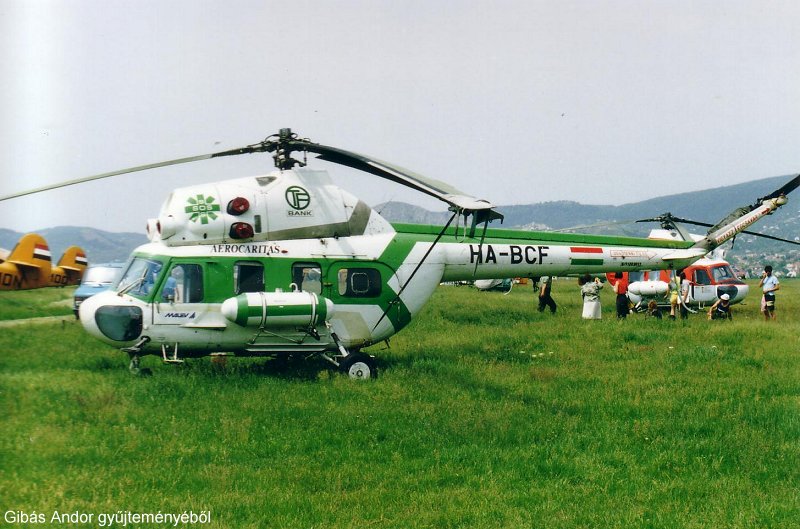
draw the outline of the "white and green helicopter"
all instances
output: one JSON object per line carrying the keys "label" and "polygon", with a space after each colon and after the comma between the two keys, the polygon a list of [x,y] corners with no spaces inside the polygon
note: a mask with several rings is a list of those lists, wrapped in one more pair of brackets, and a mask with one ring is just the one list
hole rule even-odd
{"label": "white and green helicopter", "polygon": [[[220,354],[242,356],[320,355],[353,378],[372,378],[376,373],[374,358],[360,349],[388,339],[411,322],[441,282],[512,277],[557,276],[637,270],[682,269],[787,202],[786,195],[800,185],[800,174],[778,190],[733,213],[711,229],[702,240],[667,240],[498,229],[488,229],[488,223],[503,218],[488,201],[475,199],[443,183],[369,157],[301,139],[289,129],[239,149],[152,164],[71,181],[5,197],[0,200],[141,170],[224,156],[261,152],[273,153],[276,169],[268,174],[176,189],[166,200],[157,219],[148,220],[149,243],[135,249],[116,288],[89,298],[80,306],[80,321],[89,333],[131,355],[131,371],[138,372],[141,355],[158,354],[167,362],[181,362],[184,358]],[[446,202],[453,215],[444,227],[390,223],[364,202],[333,184],[327,172],[306,168],[307,153],[317,154],[319,159],[351,167],[400,183]]]}

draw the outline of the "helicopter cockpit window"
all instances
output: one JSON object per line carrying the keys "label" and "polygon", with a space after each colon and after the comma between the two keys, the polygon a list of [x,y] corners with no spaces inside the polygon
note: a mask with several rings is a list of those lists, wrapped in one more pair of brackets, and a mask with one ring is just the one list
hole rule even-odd
{"label": "helicopter cockpit window", "polygon": [[239,261],[234,264],[233,273],[235,294],[239,294],[247,292],[262,292],[265,290],[264,281],[264,267],[262,263],[251,261]]}
{"label": "helicopter cockpit window", "polygon": [[322,290],[321,275],[321,269],[319,265],[315,263],[295,263],[292,268],[292,281],[300,291],[309,292],[317,294],[321,294]]}
{"label": "helicopter cockpit window", "polygon": [[341,296],[350,297],[376,297],[380,295],[382,286],[380,273],[377,269],[365,268],[353,268],[349,269],[341,269],[338,273],[338,291]]}
{"label": "helicopter cockpit window", "polygon": [[127,269],[118,283],[117,291],[141,298],[146,298],[152,291],[154,286],[157,282],[163,267],[161,262],[149,259],[139,257],[135,257],[130,263]]}
{"label": "helicopter cockpit window", "polygon": [[179,264],[172,267],[168,276],[165,281],[161,291],[160,300],[164,302],[187,303],[193,303],[202,302],[203,298],[203,293],[202,270],[201,266],[196,264]]}
{"label": "helicopter cockpit window", "polygon": [[695,281],[694,279],[695,284],[700,285],[708,285],[712,284],[709,276],[706,270],[698,269],[694,273]]}
{"label": "helicopter cockpit window", "polygon": [[726,265],[722,265],[712,269],[713,279],[718,283],[726,281],[735,280],[736,278],[731,268]]}

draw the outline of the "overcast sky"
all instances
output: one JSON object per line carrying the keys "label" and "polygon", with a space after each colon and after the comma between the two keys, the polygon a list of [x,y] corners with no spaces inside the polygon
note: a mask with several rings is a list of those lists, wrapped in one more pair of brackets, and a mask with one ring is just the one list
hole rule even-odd
{"label": "overcast sky", "polygon": [[[370,155],[447,182],[468,193],[504,205],[566,199],[599,204],[618,204],[800,171],[800,3],[793,1],[492,0],[226,1],[1,0],[0,15],[0,195],[131,166],[219,151],[257,142],[287,126],[310,140]],[[23,231],[63,225],[87,225],[111,231],[143,232],[147,218],[156,216],[162,202],[174,187],[269,172],[272,164],[269,155],[247,155],[160,169],[0,203],[0,227]],[[371,177],[319,162],[342,185],[373,205],[390,199],[414,201],[433,209],[438,206]]]}

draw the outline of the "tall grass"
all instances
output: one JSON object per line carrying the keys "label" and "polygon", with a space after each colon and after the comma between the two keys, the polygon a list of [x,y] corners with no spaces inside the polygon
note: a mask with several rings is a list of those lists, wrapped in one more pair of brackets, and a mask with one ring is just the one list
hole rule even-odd
{"label": "tall grass", "polygon": [[328,371],[322,361],[279,363],[270,361],[233,359],[222,365],[203,358],[176,368],[148,358],[155,375],[141,379],[128,374],[124,355],[89,338],[74,322],[0,329],[0,487],[0,510],[45,511],[212,511],[212,527],[742,527],[795,527],[800,517],[798,486],[800,454],[800,362],[796,348],[799,285],[785,280],[779,298],[777,325],[760,320],[756,293],[735,309],[734,322],[709,322],[699,315],[686,322],[656,321],[636,317],[620,322],[613,317],[612,293],[604,293],[604,321],[581,321],[577,285],[559,280],[554,288],[558,314],[538,314],[531,289],[518,287],[508,296],[460,287],[442,287],[414,323],[392,340],[391,348],[373,347],[382,368],[379,379],[360,384]]}

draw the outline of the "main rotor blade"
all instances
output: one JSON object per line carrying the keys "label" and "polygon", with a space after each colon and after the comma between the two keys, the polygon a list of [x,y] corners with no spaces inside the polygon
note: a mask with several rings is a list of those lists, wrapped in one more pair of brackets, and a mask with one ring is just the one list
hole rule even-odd
{"label": "main rotor blade", "polygon": [[769,235],[745,230],[740,233],[770,239],[796,245],[800,245],[800,242]]}
{"label": "main rotor blade", "polygon": [[781,195],[787,195],[798,187],[800,186],[800,173],[794,177],[794,178],[778,189],[766,196],[759,199],[759,202],[765,200],[779,197]]}
{"label": "main rotor blade", "polygon": [[677,222],[707,227],[711,227],[713,224],[675,217],[668,213],[653,218],[641,219],[635,221],[636,223],[653,222],[657,222],[662,223],[669,222],[673,223]]}
{"label": "main rotor blade", "polygon": [[[434,179],[422,176],[404,168],[364,155],[324,145],[314,143],[304,140],[292,140],[286,143],[292,150],[316,153],[320,159],[357,169],[392,181],[434,197],[445,202],[459,211],[490,210],[495,206],[488,201],[476,198],[468,195],[448,184]],[[502,218],[500,214],[495,212],[492,218]]]}
{"label": "main rotor blade", "polygon": [[124,169],[87,177],[62,182],[0,197],[0,201],[2,201],[33,194],[60,188],[102,179],[125,174],[174,165],[210,159],[217,157],[227,156],[257,152],[261,152],[268,149],[264,142],[257,144],[231,150],[182,158],[139,166]]}
{"label": "main rotor blade", "polygon": [[557,233],[566,232],[591,228],[602,227],[606,227],[616,225],[633,223],[634,222],[644,222],[639,220],[621,220],[619,221],[612,221],[601,223],[592,224],[586,225],[574,226],[566,228],[547,230],[549,232]]}

